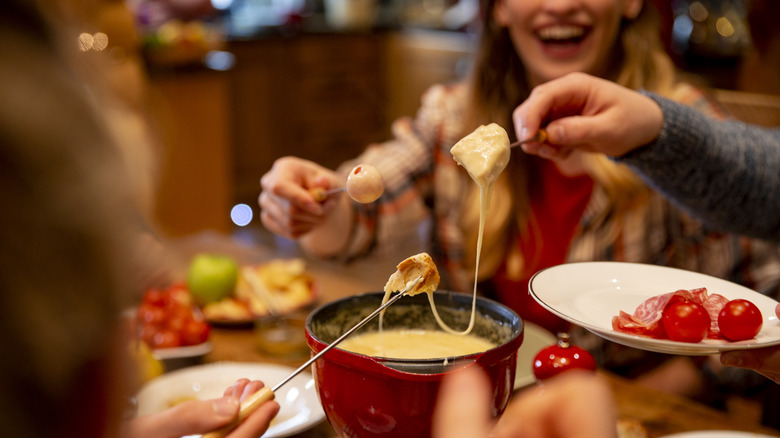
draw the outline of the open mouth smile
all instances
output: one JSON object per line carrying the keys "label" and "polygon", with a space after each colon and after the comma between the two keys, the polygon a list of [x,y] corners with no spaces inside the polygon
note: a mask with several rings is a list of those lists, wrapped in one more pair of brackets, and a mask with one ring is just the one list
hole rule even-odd
{"label": "open mouth smile", "polygon": [[581,43],[589,33],[590,29],[584,26],[568,25],[556,25],[554,26],[548,26],[540,29],[535,33],[543,45],[550,49],[556,49],[571,48]]}

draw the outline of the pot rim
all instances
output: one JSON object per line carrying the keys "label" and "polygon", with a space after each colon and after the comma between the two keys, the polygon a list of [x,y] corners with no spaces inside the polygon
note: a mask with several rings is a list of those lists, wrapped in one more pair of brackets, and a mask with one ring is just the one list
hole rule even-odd
{"label": "pot rim", "polygon": [[[524,323],[517,313],[510,308],[494,300],[477,296],[478,312],[480,303],[497,307],[510,314],[512,321],[517,321],[517,327],[506,341],[486,351],[466,355],[424,359],[406,359],[370,356],[345,350],[336,346],[325,355],[328,359],[343,363],[350,363],[358,360],[371,361],[385,370],[389,368],[397,372],[413,375],[430,375],[413,373],[387,366],[395,363],[402,367],[411,366],[438,366],[445,360],[448,365],[445,373],[476,363],[489,363],[498,361],[516,353],[524,337]],[[383,291],[374,291],[354,295],[322,304],[309,313],[306,319],[305,328],[307,342],[314,353],[320,351],[328,345],[311,330],[312,320],[324,309],[349,301],[385,296]],[[460,292],[450,291],[436,291],[435,294],[445,294],[466,297],[471,301],[472,295]]]}

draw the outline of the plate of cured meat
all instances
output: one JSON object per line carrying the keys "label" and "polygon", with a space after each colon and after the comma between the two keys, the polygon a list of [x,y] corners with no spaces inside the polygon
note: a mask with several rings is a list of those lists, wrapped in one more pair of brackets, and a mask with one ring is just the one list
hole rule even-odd
{"label": "plate of cured meat", "polygon": [[[653,265],[622,262],[578,262],[559,265],[539,271],[529,280],[529,291],[535,300],[551,312],[608,340],[632,347],[662,353],[684,355],[709,355],[731,350],[760,348],[780,344],[780,322],[775,312],[778,301],[742,286],[716,277],[680,269]],[[712,321],[704,338],[696,343],[671,340],[659,326],[667,304],[679,300],[695,301],[705,309]],[[759,331],[752,338],[735,341],[725,338],[719,331],[717,321],[720,310],[731,300],[748,300],[758,308],[762,321]]]}

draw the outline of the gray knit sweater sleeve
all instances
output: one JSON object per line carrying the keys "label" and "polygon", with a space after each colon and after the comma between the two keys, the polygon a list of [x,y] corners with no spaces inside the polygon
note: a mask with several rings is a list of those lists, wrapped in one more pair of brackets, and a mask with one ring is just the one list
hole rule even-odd
{"label": "gray knit sweater sleeve", "polygon": [[663,128],[656,141],[616,159],[632,167],[652,186],[669,197],[684,209],[715,229],[780,241],[780,128],[766,129],[734,121],[719,121],[709,118],[693,109],[649,93],[645,93],[661,106],[664,116]]}

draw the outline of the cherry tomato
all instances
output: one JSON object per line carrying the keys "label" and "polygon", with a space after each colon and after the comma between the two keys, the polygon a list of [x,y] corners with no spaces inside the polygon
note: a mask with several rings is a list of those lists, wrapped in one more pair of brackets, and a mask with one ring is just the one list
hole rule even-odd
{"label": "cherry tomato", "polygon": [[189,319],[181,331],[182,341],[182,345],[196,345],[207,341],[210,331],[210,326],[207,322]]}
{"label": "cherry tomato", "polygon": [[173,348],[180,347],[182,343],[181,335],[177,332],[172,330],[162,330],[155,334],[152,340],[151,344],[152,348],[158,349],[167,348]]}
{"label": "cherry tomato", "polygon": [[192,319],[187,316],[180,316],[176,315],[169,318],[166,324],[166,327],[171,330],[181,333],[190,319]]}
{"label": "cherry tomato", "polygon": [[167,291],[167,305],[171,307],[179,307],[188,309],[193,306],[193,299],[191,294],[184,285],[178,284],[170,287]]}
{"label": "cherry tomato", "polygon": [[162,325],[167,317],[166,313],[164,308],[158,307],[144,303],[138,309],[138,319],[141,324],[146,325]]}
{"label": "cherry tomato", "polygon": [[582,369],[595,371],[597,367],[596,363],[592,355],[587,351],[579,347],[572,345],[568,335],[564,333],[559,333],[557,344],[546,347],[539,351],[535,357],[533,363],[533,373],[537,379],[542,380],[550,378],[570,369]]}
{"label": "cherry tomato", "polygon": [[154,341],[154,338],[160,330],[158,326],[146,324],[141,326],[140,333],[140,339],[147,345],[151,347]]}
{"label": "cherry tomato", "polygon": [[662,324],[668,336],[672,340],[682,342],[690,342],[694,343],[699,342],[707,335],[711,322],[709,315],[702,305],[689,300],[684,300],[669,303],[663,311]]}
{"label": "cherry tomato", "polygon": [[141,339],[154,349],[171,348],[200,344],[208,340],[210,328],[202,313],[193,303],[191,295],[185,286],[176,284],[165,289],[150,289],[145,293],[138,310],[136,319],[140,327],[138,332]]}
{"label": "cherry tomato", "polygon": [[751,339],[755,337],[761,329],[763,324],[763,317],[758,307],[748,300],[740,299],[728,301],[718,315],[718,324],[721,334],[730,341],[737,341]]}
{"label": "cherry tomato", "polygon": [[162,307],[165,305],[166,299],[167,294],[163,291],[158,289],[148,289],[142,299],[143,303],[156,307]]}

